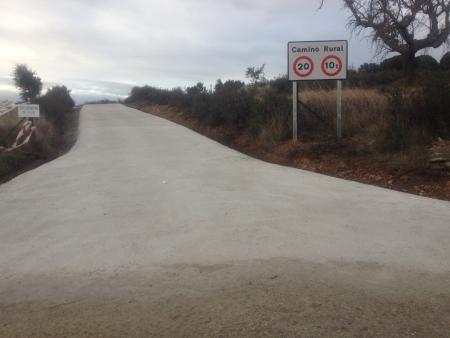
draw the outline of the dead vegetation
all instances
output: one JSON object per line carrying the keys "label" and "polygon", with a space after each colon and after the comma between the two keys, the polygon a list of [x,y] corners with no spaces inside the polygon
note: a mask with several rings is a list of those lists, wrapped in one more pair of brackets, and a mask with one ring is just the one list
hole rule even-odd
{"label": "dead vegetation", "polygon": [[[37,119],[36,126],[36,130],[30,141],[30,143],[12,151],[6,151],[0,148],[0,183],[5,182],[24,172],[39,166],[44,163],[52,160],[64,154],[73,146],[77,139],[78,131],[79,108],[64,114],[58,126],[44,118]],[[0,146],[7,148],[12,145],[17,134],[20,120],[17,116],[17,110],[13,111],[0,117]]]}
{"label": "dead vegetation", "polygon": [[[344,136],[359,137],[364,137],[370,145],[380,136],[380,132],[379,128],[383,125],[384,112],[386,112],[388,103],[385,96],[375,89],[352,88],[343,90],[343,100],[342,104],[343,108],[343,130]],[[329,121],[332,127],[329,132],[334,133],[336,117],[336,90],[330,90],[318,89],[314,90],[309,89],[301,93],[301,100],[303,100],[321,114],[324,120]],[[315,129],[319,122],[312,116],[310,112],[305,111],[306,118],[304,130],[308,133],[308,128]]]}

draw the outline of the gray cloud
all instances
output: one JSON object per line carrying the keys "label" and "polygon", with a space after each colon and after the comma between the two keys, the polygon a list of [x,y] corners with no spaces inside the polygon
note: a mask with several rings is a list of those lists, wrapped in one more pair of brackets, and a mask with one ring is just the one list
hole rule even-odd
{"label": "gray cloud", "polygon": [[350,39],[350,63],[356,66],[371,59],[373,53],[368,42],[355,37],[351,37],[345,26],[348,13],[342,9],[341,1],[329,0],[323,10],[317,11],[318,1],[304,0],[280,0],[276,1],[234,0],[215,1],[209,0],[131,0],[127,1],[111,0],[66,0],[17,0],[0,3],[0,77],[9,75],[15,63],[27,63],[46,81],[65,84],[73,89],[73,93],[85,94],[126,95],[132,85],[150,84],[164,87],[185,86],[200,81],[212,83],[218,78],[244,78],[245,67],[267,63],[267,76],[271,77],[284,73],[286,68],[286,43],[291,40]]}

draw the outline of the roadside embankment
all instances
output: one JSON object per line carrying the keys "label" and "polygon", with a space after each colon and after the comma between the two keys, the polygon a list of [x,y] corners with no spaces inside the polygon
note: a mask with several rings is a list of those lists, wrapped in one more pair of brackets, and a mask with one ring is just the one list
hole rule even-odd
{"label": "roadside embankment", "polygon": [[[367,140],[360,140],[356,137],[339,140],[333,137],[302,140],[296,142],[290,141],[278,141],[269,146],[261,140],[239,130],[222,125],[215,126],[204,122],[191,114],[187,114],[173,106],[165,105],[156,105],[146,100],[140,101],[128,102],[128,106],[162,117],[187,127],[230,147],[260,159],[270,162],[325,174],[341,178],[424,196],[446,200],[450,200],[450,172],[444,168],[433,168],[433,163],[416,166],[418,162],[429,161],[437,156],[450,158],[450,141],[439,141],[425,149],[421,148],[416,150],[412,149],[409,153],[383,154],[366,149]],[[276,123],[274,123],[272,132],[276,133]],[[415,164],[411,166],[411,156]]]}
{"label": "roadside embankment", "polygon": [[0,117],[0,183],[3,183],[17,176],[26,171],[33,169],[66,153],[75,144],[78,134],[79,108],[63,114],[62,119],[58,126],[44,118],[35,119],[34,124],[36,128],[28,143],[16,149],[8,150],[14,142],[22,125],[22,121],[18,118],[16,109]]}

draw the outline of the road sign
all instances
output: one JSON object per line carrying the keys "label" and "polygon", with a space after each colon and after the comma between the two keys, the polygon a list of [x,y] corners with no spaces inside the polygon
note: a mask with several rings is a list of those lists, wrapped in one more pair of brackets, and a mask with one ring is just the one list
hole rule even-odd
{"label": "road sign", "polygon": [[337,133],[338,138],[342,137],[342,84],[341,80],[347,79],[348,67],[348,42],[345,40],[333,40],[329,41],[318,41],[288,42],[288,79],[293,82],[293,139],[297,141],[298,133],[298,117],[299,107],[298,86],[297,81],[326,80],[337,80],[337,115],[336,119]]}
{"label": "road sign", "polygon": [[334,40],[332,41],[322,41],[288,42],[288,72],[289,80],[294,81],[319,80],[343,80],[347,78],[348,64],[348,42],[345,40]]}
{"label": "road sign", "polygon": [[18,110],[18,117],[38,118],[40,117],[40,113],[39,106],[38,104],[19,104],[18,106],[17,104]]}

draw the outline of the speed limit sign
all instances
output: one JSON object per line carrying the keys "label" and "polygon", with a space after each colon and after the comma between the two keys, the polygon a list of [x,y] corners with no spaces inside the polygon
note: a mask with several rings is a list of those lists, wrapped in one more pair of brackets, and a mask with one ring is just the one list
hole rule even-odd
{"label": "speed limit sign", "polygon": [[288,42],[288,70],[289,80],[294,81],[317,80],[342,80],[347,78],[348,52],[348,44],[346,40],[335,40],[331,41]]}
{"label": "speed limit sign", "polygon": [[306,56],[299,56],[294,62],[294,71],[297,76],[303,78],[308,77],[314,70],[314,63],[312,59],[310,57]]}
{"label": "speed limit sign", "polygon": [[342,61],[339,56],[333,55],[329,55],[323,59],[321,66],[322,70],[323,73],[331,77],[333,77],[337,75],[342,71],[343,65]]}

